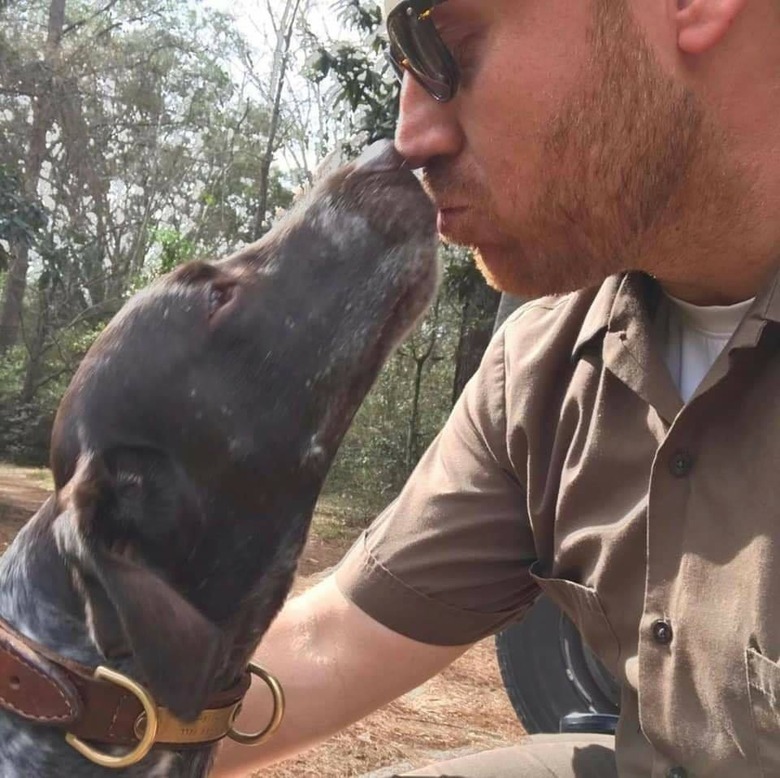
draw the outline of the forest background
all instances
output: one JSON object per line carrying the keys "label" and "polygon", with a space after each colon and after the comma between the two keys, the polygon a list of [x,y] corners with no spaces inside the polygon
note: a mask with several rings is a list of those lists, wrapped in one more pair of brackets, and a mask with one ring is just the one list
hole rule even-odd
{"label": "forest background", "polygon": [[[347,159],[372,139],[392,136],[397,113],[397,87],[383,57],[380,10],[373,0],[256,0],[256,4],[181,0],[0,0],[0,459],[18,464],[45,466],[52,422],[58,401],[90,343],[131,294],[181,262],[196,258],[218,258],[262,236],[316,175],[319,166]],[[331,473],[325,492],[360,503],[362,518],[392,498],[442,424],[481,357],[492,330],[499,297],[483,283],[466,250],[441,247],[445,283],[425,320],[388,363],[359,413]]]}

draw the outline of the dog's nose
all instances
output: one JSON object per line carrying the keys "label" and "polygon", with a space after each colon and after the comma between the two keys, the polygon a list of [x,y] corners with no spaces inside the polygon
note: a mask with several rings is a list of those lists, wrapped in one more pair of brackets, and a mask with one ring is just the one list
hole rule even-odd
{"label": "dog's nose", "polygon": [[404,159],[395,148],[391,140],[380,140],[367,147],[355,161],[355,170],[374,173],[394,171],[404,167],[406,163]]}

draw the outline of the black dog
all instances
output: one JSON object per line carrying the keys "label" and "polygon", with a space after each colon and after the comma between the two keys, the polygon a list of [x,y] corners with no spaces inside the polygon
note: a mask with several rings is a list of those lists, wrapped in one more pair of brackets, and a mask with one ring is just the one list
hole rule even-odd
{"label": "black dog", "polygon": [[[21,532],[0,565],[0,616],[21,634],[59,656],[90,666],[107,665],[142,682],[157,702],[185,720],[197,716],[211,694],[234,684],[288,593],[321,485],[348,424],[390,351],[423,312],[436,286],[434,211],[418,184],[389,144],[327,178],[266,238],[222,262],[187,264],[131,300],[93,345],[62,401],[53,432],[51,457],[56,493]],[[0,776],[204,776],[210,764],[212,748],[154,749],[136,766],[112,772],[92,764],[66,744],[62,729],[31,723],[7,711],[0,711]],[[20,683],[0,675],[0,698]]]}

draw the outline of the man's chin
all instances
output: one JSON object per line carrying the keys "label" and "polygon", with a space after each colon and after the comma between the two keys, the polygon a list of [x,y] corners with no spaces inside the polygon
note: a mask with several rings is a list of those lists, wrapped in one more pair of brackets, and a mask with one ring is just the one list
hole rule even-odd
{"label": "man's chin", "polygon": [[496,231],[477,222],[472,213],[465,209],[445,209],[438,212],[437,226],[440,237],[445,243],[467,247],[473,251],[476,264],[489,286],[499,291],[522,296],[528,296],[529,292],[522,266],[522,252],[514,251],[507,245],[502,245],[496,241]]}
{"label": "man's chin", "polygon": [[580,261],[575,261],[573,253],[526,251],[516,239],[502,238],[501,231],[495,225],[477,218],[475,213],[467,209],[439,210],[438,225],[441,238],[447,243],[465,246],[473,250],[477,266],[489,285],[499,291],[526,298],[568,293],[603,281],[606,275]]}
{"label": "man's chin", "polygon": [[486,244],[473,247],[476,265],[490,286],[500,291],[528,299],[549,295],[567,294],[592,285],[597,285],[603,282],[608,274],[596,272],[584,274],[581,268],[566,260],[558,261],[550,261],[543,257],[530,255],[515,246],[505,246],[493,244]]}
{"label": "man's chin", "polygon": [[499,291],[521,297],[534,297],[542,294],[531,281],[527,269],[524,265],[522,255],[494,245],[484,245],[480,246],[472,246],[477,267],[485,279],[488,285]]}

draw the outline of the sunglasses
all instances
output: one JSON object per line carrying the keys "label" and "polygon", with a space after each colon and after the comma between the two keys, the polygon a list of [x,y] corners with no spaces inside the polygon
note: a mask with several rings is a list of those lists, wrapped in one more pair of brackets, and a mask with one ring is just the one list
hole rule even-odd
{"label": "sunglasses", "polygon": [[437,101],[446,102],[453,98],[458,88],[458,68],[450,52],[441,39],[431,16],[433,8],[447,0],[403,0],[390,11],[386,18],[386,26],[389,42],[386,54],[400,82],[405,72],[409,72],[426,91]]}

